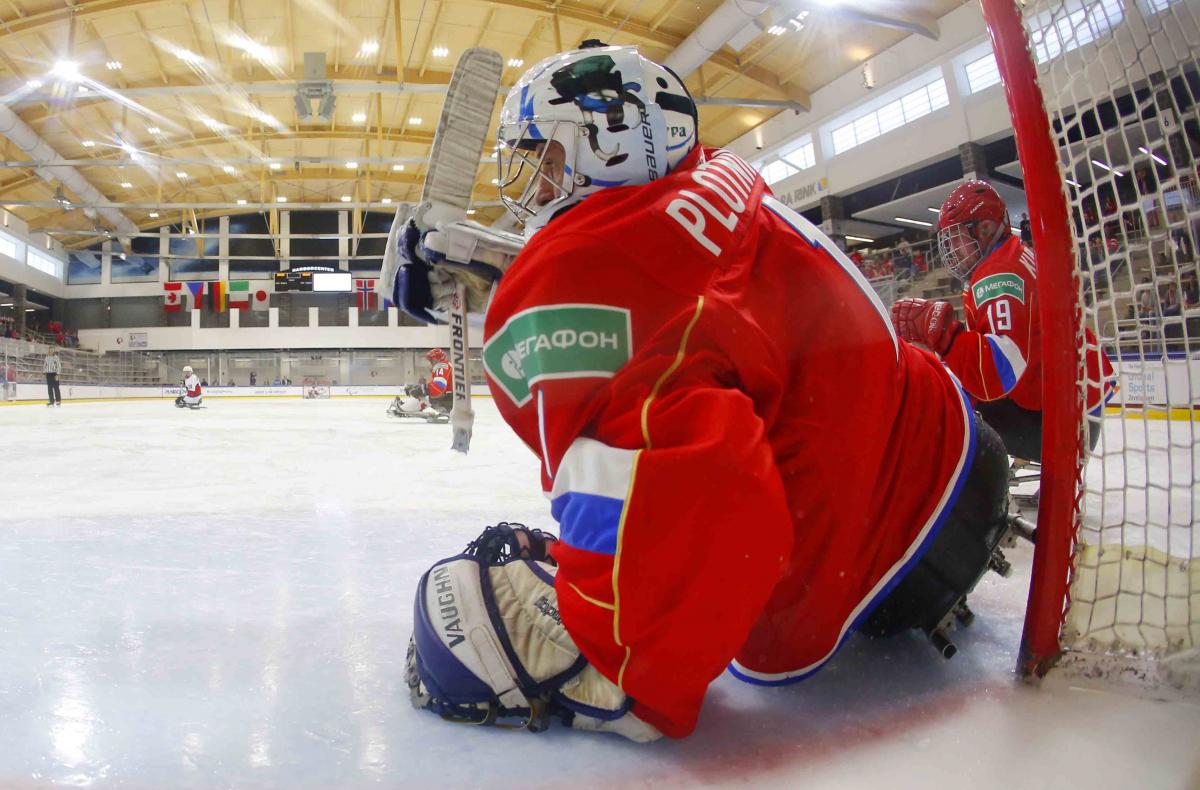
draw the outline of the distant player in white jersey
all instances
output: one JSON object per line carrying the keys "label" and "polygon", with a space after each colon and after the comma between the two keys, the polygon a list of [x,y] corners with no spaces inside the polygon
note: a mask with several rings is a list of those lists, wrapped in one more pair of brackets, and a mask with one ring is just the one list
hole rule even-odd
{"label": "distant player in white jersey", "polygon": [[185,366],[182,371],[184,376],[182,384],[184,391],[176,400],[175,405],[181,408],[185,407],[198,408],[201,404],[202,398],[201,383],[199,378],[195,374],[191,366]]}

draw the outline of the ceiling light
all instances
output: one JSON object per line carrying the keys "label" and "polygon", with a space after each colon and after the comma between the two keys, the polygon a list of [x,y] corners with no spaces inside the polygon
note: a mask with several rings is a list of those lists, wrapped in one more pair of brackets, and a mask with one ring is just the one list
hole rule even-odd
{"label": "ceiling light", "polygon": [[186,179],[188,178],[188,174],[186,172],[180,171],[176,173],[176,176],[181,179]]}
{"label": "ceiling light", "polygon": [[511,68],[518,68],[523,66],[524,60],[520,58],[510,58],[507,62],[507,66]]}
{"label": "ceiling light", "polygon": [[401,172],[405,170],[405,164],[394,164],[391,169],[395,172]]}
{"label": "ceiling light", "polygon": [[34,79],[26,82],[26,87],[30,90],[36,90],[42,86],[42,81]]}
{"label": "ceiling light", "polygon": [[449,55],[449,49],[444,46],[434,46],[431,53],[433,57],[438,58],[443,58]]}
{"label": "ceiling light", "polygon": [[893,217],[895,221],[907,223],[922,227],[932,227],[932,223],[928,222],[901,217]]}
{"label": "ceiling light", "polygon": [[492,180],[491,178],[491,184],[494,185],[498,185],[499,182],[497,178],[493,178]]}
{"label": "ceiling light", "polygon": [[94,147],[96,145],[95,141],[91,140],[84,140],[80,143],[83,147],[88,148]]}
{"label": "ceiling light", "polygon": [[408,122],[411,125],[421,125],[423,122],[423,118],[417,116],[409,117]]}
{"label": "ceiling light", "polygon": [[1139,146],[1138,150],[1143,153],[1150,156],[1154,161],[1163,166],[1167,166],[1168,163],[1163,159],[1150,151],[1146,147]]}
{"label": "ceiling light", "polygon": [[349,161],[344,164],[347,169],[357,169],[358,165],[357,161]]}
{"label": "ceiling light", "polygon": [[847,235],[844,237],[848,240],[861,242],[866,243],[873,243],[874,239],[849,235]]}
{"label": "ceiling light", "polygon": [[222,168],[226,174],[233,175],[237,173],[236,168],[230,165],[227,165]]}
{"label": "ceiling light", "polygon": [[1066,183],[1079,189],[1082,185],[1075,181],[1070,179],[1066,179]]}
{"label": "ceiling light", "polygon": [[219,132],[226,128],[224,124],[212,118],[204,117],[202,121],[206,127],[215,132]]}
{"label": "ceiling light", "polygon": [[67,60],[60,60],[55,63],[50,72],[54,76],[63,81],[73,82],[80,79],[79,66],[77,63]]}
{"label": "ceiling light", "polygon": [[362,112],[357,112],[352,115],[352,122],[357,123],[362,123],[366,121],[366,114]]}
{"label": "ceiling light", "polygon": [[77,89],[77,93],[86,93],[90,92],[90,88],[85,85],[79,85]]}
{"label": "ceiling light", "polygon": [[159,217],[159,213],[157,212],[150,212],[148,216],[151,218],[157,218]]}
{"label": "ceiling light", "polygon": [[940,209],[931,207],[930,206],[927,210],[935,214],[940,214]]}
{"label": "ceiling light", "polygon": [[362,43],[360,47],[359,54],[360,58],[377,54],[379,50],[379,45],[377,41],[371,40],[367,40]]}
{"label": "ceiling light", "polygon": [[276,202],[280,203],[284,203],[288,201],[286,196],[277,196],[276,198]]}
{"label": "ceiling light", "polygon": [[111,60],[106,62],[106,68],[111,71],[120,70],[122,67],[122,62],[115,60]]}
{"label": "ceiling light", "polygon": [[128,189],[132,188],[132,183],[130,182],[121,182],[120,186],[123,188]]}
{"label": "ceiling light", "polygon": [[770,34],[776,36],[780,36],[787,32],[785,28],[781,26],[777,25],[773,25],[766,31]]}
{"label": "ceiling light", "polygon": [[1112,172],[1118,176],[1124,176],[1123,172],[1105,163],[1098,160],[1092,159],[1091,162],[1102,169]]}
{"label": "ceiling light", "polygon": [[341,201],[346,203],[351,202],[352,198],[352,196],[348,195],[343,195],[340,199]]}
{"label": "ceiling light", "polygon": [[466,212],[467,215],[473,215],[477,212],[476,211],[475,209],[468,209]]}
{"label": "ceiling light", "polygon": [[275,162],[271,162],[268,167],[272,170],[278,170],[282,167],[281,163]]}
{"label": "ceiling light", "polygon": [[120,146],[122,150],[132,158],[136,159],[138,157],[139,153],[135,146],[127,142],[122,142]]}
{"label": "ceiling light", "polygon": [[178,58],[188,64],[198,64],[203,62],[203,57],[198,54],[184,48],[175,48],[172,53]]}
{"label": "ceiling light", "polygon": [[246,199],[238,199],[237,201],[237,205],[246,205],[247,202]]}
{"label": "ceiling light", "polygon": [[159,135],[163,133],[160,128],[156,126],[152,126],[147,128],[147,132],[153,135]]}
{"label": "ceiling light", "polygon": [[380,199],[383,204],[390,204],[393,200],[389,197],[384,197]]}

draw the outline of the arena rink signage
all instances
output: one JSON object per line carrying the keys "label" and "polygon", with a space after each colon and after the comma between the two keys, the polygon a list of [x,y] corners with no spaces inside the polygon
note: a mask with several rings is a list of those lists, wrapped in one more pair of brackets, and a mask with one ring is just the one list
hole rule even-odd
{"label": "arena rink signage", "polygon": [[542,380],[576,378],[610,378],[631,358],[631,323],[629,310],[605,305],[581,304],[538,306],[515,314],[484,346],[483,363],[488,374],[518,407],[530,401],[532,386]]}

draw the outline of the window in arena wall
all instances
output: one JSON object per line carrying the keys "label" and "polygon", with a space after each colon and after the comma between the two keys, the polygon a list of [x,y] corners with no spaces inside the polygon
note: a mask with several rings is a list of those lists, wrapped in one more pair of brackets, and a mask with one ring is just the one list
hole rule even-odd
{"label": "window in arena wall", "polygon": [[15,260],[19,260],[18,255],[20,242],[16,239],[0,232],[0,255],[2,255]]}
{"label": "window in arena wall", "polygon": [[1152,16],[1167,10],[1171,6],[1181,1],[1182,0],[1146,0],[1145,4],[1148,11]]}
{"label": "window in arena wall", "polygon": [[772,185],[799,172],[815,166],[815,150],[811,135],[806,135],[798,140],[794,141],[780,153],[778,159],[771,161],[759,168],[761,174],[768,185]]}
{"label": "window in arena wall", "polygon": [[53,277],[59,277],[59,261],[55,258],[32,247],[27,247],[27,256],[26,261],[28,265]]}
{"label": "window in arena wall", "polygon": [[949,105],[948,91],[943,77],[939,76],[926,84],[835,128],[830,132],[834,156],[839,155],[855,147],[901,127],[933,112]]}
{"label": "window in arena wall", "polygon": [[1095,0],[1079,5],[1064,15],[1057,14],[1031,22],[1032,31],[1030,38],[1038,63],[1044,63],[1092,42],[1109,32],[1121,22],[1124,16],[1123,0]]}
{"label": "window in arena wall", "polygon": [[1001,80],[994,52],[989,52],[985,55],[968,63],[964,67],[970,94],[976,94],[988,88],[999,84]]}

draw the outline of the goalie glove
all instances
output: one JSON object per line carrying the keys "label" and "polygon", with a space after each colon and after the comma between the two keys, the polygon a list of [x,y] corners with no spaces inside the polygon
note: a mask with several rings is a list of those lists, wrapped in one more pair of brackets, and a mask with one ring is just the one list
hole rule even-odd
{"label": "goalie glove", "polygon": [[631,713],[632,701],[621,690],[587,663],[561,622],[554,583],[556,569],[547,549],[555,537],[517,524],[502,523],[486,529],[462,554],[438,562],[422,578],[418,587],[406,677],[414,707],[431,711],[450,721],[543,731],[555,717],[576,729],[615,733],[640,742],[656,740],[662,733]]}
{"label": "goalie glove", "polygon": [[948,352],[954,340],[963,329],[963,325],[957,318],[953,305],[943,301],[933,301],[917,298],[907,298],[896,301],[891,308],[892,321],[898,335],[905,340],[921,343],[942,357]]}
{"label": "goalie glove", "polygon": [[414,219],[409,218],[400,232],[389,238],[389,245],[396,244],[393,259],[398,262],[392,276],[384,266],[383,278],[394,276],[393,301],[407,313],[423,323],[446,323],[457,283],[462,282],[466,288],[468,316],[473,325],[480,326],[494,287],[523,247],[524,239],[513,234],[494,230],[470,221],[441,222],[432,230],[422,232]]}

